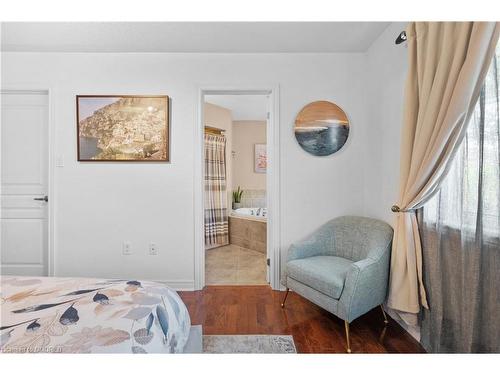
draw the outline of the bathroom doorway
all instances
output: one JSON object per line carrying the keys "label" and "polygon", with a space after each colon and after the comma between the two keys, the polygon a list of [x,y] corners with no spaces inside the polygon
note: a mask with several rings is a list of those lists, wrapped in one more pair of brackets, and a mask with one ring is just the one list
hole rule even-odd
{"label": "bathroom doorway", "polygon": [[204,143],[205,166],[204,170],[205,188],[204,202],[205,258],[205,285],[267,285],[267,227],[266,174],[267,166],[266,141],[268,95],[206,95],[204,105]]}
{"label": "bathroom doorway", "polygon": [[202,139],[199,176],[202,181],[199,192],[201,207],[197,204],[197,222],[201,227],[196,231],[200,235],[196,244],[197,290],[206,285],[270,285],[274,288],[279,288],[279,283],[275,279],[279,272],[279,257],[274,250],[277,243],[277,199],[276,178],[272,178],[277,169],[271,162],[276,159],[273,146],[277,138],[273,115],[276,96],[276,90],[239,91],[235,90],[202,90],[200,104],[200,133]]}

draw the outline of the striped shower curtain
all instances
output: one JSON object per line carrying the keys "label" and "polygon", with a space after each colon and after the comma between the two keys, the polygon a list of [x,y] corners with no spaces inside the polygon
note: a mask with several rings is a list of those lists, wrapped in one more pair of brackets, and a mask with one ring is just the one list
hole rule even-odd
{"label": "striped shower curtain", "polygon": [[226,160],[225,156],[226,142],[226,138],[222,135],[205,134],[205,245],[211,247],[229,244],[228,227],[227,199],[226,178]]}

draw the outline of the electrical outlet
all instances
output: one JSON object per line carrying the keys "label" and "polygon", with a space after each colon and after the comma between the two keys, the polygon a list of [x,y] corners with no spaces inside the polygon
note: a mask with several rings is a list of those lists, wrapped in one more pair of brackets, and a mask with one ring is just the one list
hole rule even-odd
{"label": "electrical outlet", "polygon": [[122,250],[122,254],[125,255],[131,255],[132,253],[132,246],[130,241],[124,241],[123,243]]}
{"label": "electrical outlet", "polygon": [[158,255],[158,247],[156,243],[152,242],[151,242],[149,246],[149,255]]}

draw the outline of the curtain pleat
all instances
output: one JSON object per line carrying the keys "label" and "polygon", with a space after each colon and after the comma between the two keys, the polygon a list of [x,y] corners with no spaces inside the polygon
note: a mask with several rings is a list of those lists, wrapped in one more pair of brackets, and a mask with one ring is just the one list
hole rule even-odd
{"label": "curtain pleat", "polygon": [[226,137],[219,135],[205,134],[205,245],[212,246],[224,245],[229,243],[229,237],[227,203],[226,172]]}

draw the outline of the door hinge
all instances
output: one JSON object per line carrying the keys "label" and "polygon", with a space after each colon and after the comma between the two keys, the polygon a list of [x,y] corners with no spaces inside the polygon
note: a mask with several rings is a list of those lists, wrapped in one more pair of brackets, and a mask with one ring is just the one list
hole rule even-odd
{"label": "door hinge", "polygon": [[267,258],[267,262],[266,260],[267,266],[270,266],[270,258]]}
{"label": "door hinge", "polygon": [[267,120],[271,119],[270,118],[270,112],[267,112],[266,115]]}

